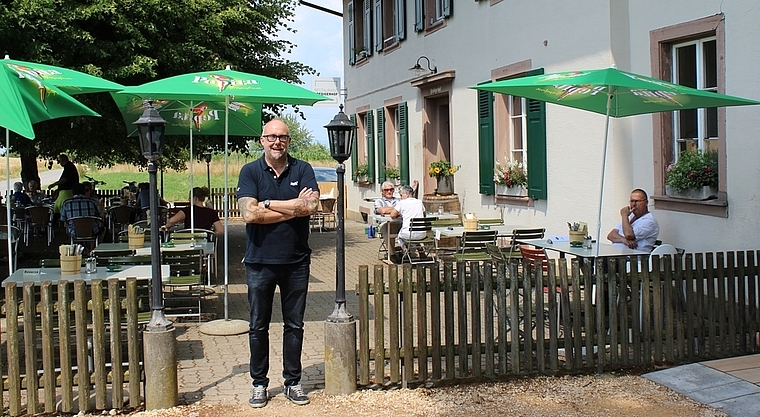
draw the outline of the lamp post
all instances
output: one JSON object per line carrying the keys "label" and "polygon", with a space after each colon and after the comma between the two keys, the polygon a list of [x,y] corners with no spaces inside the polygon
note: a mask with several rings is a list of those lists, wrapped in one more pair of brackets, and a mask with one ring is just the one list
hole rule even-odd
{"label": "lamp post", "polygon": [[331,155],[338,163],[336,168],[338,189],[336,225],[336,294],[334,310],[327,318],[325,325],[325,392],[332,395],[347,395],[356,391],[356,324],[354,318],[346,309],[345,286],[345,271],[344,186],[345,167],[343,163],[350,157],[356,126],[343,112],[343,105],[340,105],[339,113],[326,126]]}
{"label": "lamp post", "polygon": [[209,149],[204,153],[203,152],[202,156],[205,161],[207,165],[207,186],[209,190],[211,189],[210,184],[210,163],[212,159],[212,154],[210,149]]}
{"label": "lamp post", "polygon": [[177,351],[174,325],[165,316],[163,303],[159,230],[159,205],[157,190],[157,171],[156,160],[162,155],[164,143],[164,129],[167,122],[161,117],[152,105],[152,101],[148,101],[148,105],[141,117],[133,123],[138,127],[140,144],[143,155],[148,161],[148,168],[150,184],[151,242],[152,263],[151,261],[151,319],[144,334],[144,349],[146,381],[145,391],[146,405],[147,410],[170,408],[176,406],[178,401],[177,366]]}

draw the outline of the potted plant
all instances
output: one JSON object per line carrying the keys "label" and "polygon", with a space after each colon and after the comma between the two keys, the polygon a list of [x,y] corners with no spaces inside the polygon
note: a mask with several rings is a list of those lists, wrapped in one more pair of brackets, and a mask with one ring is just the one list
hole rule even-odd
{"label": "potted plant", "polygon": [[437,178],[437,185],[436,194],[441,195],[450,195],[454,194],[452,180],[454,174],[459,168],[459,166],[455,166],[446,160],[441,160],[433,162],[429,165],[428,170],[429,176]]}
{"label": "potted plant", "polygon": [[363,162],[358,164],[357,168],[354,173],[356,177],[356,181],[360,183],[368,183],[369,166],[367,162]]}
{"label": "potted plant", "polygon": [[503,164],[496,160],[496,166],[494,170],[494,182],[496,186],[496,195],[505,195],[526,196],[526,188],[528,183],[527,178],[527,174],[522,163],[517,161],[507,161],[505,157],[505,163]]}
{"label": "potted plant", "polygon": [[688,150],[682,152],[675,163],[669,163],[665,170],[665,178],[666,194],[670,197],[701,200],[717,197],[718,177],[718,156],[716,151]]}
{"label": "potted plant", "polygon": [[392,182],[396,185],[398,185],[399,184],[401,175],[400,170],[397,166],[393,165],[387,165],[385,168],[385,173],[386,179]]}

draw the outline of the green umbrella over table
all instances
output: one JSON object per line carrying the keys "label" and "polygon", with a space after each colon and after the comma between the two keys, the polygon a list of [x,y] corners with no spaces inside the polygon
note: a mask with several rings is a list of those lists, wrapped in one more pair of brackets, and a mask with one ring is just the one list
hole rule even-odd
{"label": "green umbrella over table", "polygon": [[[223,70],[212,70],[179,75],[133,87],[127,87],[118,94],[130,94],[143,99],[180,100],[196,102],[224,102],[225,111],[229,112],[231,102],[268,104],[311,105],[319,101],[329,100],[329,98],[288,82],[264,76],[231,70],[229,66]],[[228,218],[229,202],[226,194],[224,209],[224,248],[225,258],[224,263],[225,321],[228,321],[228,296],[227,291],[228,279]],[[228,187],[228,127],[225,131],[225,194]],[[247,321],[240,326],[241,333],[247,331]],[[229,116],[225,118],[226,122],[230,120]]]}
{"label": "green umbrella over table", "polygon": [[[70,96],[70,94],[89,93],[108,91],[116,91],[124,87],[119,84],[77,71],[49,65],[12,60],[7,55],[0,62],[0,99],[4,104],[4,109],[0,114],[0,126],[6,128],[6,172],[9,172],[9,132],[13,131],[22,136],[32,140],[35,136],[32,124],[61,117],[80,116],[99,116],[98,114]],[[13,272],[11,252],[11,238],[8,242],[9,264],[9,273]],[[10,205],[6,204],[7,215],[10,220]],[[10,174],[6,181],[8,190],[10,190]],[[10,221],[7,234],[11,236]]]}
{"label": "green umbrella over table", "polygon": [[597,230],[597,242],[600,238],[603,189],[609,131],[609,118],[678,110],[760,104],[758,101],[700,90],[654,78],[619,70],[615,68],[559,72],[497,81],[470,87],[474,89],[511,95],[572,107],[606,115],[606,122]]}

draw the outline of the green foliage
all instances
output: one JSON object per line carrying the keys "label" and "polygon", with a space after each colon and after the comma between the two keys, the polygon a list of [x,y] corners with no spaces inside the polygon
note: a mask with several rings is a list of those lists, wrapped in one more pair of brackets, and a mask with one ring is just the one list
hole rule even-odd
{"label": "green foliage", "polygon": [[387,165],[385,168],[385,172],[386,178],[391,179],[400,179],[401,175],[400,170],[397,166],[393,165]]}
{"label": "green foliage", "polygon": [[496,160],[496,166],[494,170],[494,183],[500,185],[505,185],[509,187],[518,186],[527,186],[527,174],[522,163],[514,161],[507,161],[503,164]]}
{"label": "green foliage", "polygon": [[459,166],[453,166],[449,161],[445,160],[441,160],[433,162],[429,165],[428,169],[428,173],[430,177],[436,177],[436,178],[448,176],[452,176],[459,168]]}
{"label": "green foliage", "polygon": [[689,189],[698,188],[704,186],[718,186],[718,156],[716,151],[688,150],[682,152],[679,156],[677,162],[669,164],[666,168],[666,185],[673,187],[677,191],[683,191]]}
{"label": "green foliage", "polygon": [[367,176],[369,172],[369,166],[367,162],[363,162],[358,164],[357,169],[353,173],[357,176]]}
{"label": "green foliage", "polygon": [[[223,68],[229,64],[233,70],[260,74],[300,85],[300,76],[316,73],[310,66],[287,60],[283,55],[296,47],[291,42],[272,35],[282,30],[292,31],[293,14],[298,2],[294,0],[269,0],[265,2],[252,2],[245,0],[203,0],[177,1],[134,0],[126,2],[94,0],[84,2],[43,0],[9,0],[0,7],[0,43],[11,58],[62,66],[93,74],[126,85],[135,85],[188,72]],[[37,139],[32,141],[12,135],[11,148],[21,154],[25,178],[37,177],[34,162],[38,157],[49,158],[66,152],[74,162],[90,161],[101,168],[120,163],[140,165],[145,164],[136,138],[126,138],[126,127],[111,97],[105,93],[76,96],[85,104],[101,114],[100,118],[71,118],[48,121],[35,126]],[[170,138],[160,165],[179,169],[188,155],[189,141],[187,137]],[[224,149],[224,138],[220,136],[194,136],[195,149],[212,148],[218,152]],[[231,152],[244,151],[250,138],[230,137],[229,148]],[[265,120],[284,110],[284,106],[265,106]]]}

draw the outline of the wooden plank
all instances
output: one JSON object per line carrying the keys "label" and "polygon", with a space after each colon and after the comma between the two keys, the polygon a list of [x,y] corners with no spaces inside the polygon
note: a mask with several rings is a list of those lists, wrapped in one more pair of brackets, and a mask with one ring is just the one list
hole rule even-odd
{"label": "wooden plank", "polygon": [[[726,353],[733,356],[740,352],[737,348],[737,307],[738,299],[737,300],[736,282],[735,252],[730,251],[726,253],[726,267],[725,271],[727,291],[725,301],[726,305],[727,323],[727,335],[724,339],[726,344]],[[741,303],[745,302],[742,298]]]}
{"label": "wooden plank", "polygon": [[682,362],[686,356],[686,350],[685,346],[686,342],[685,331],[685,300],[684,296],[685,288],[681,257],[680,255],[673,255],[674,295],[675,317],[676,357]]}
{"label": "wooden plank", "polygon": [[[395,384],[399,383],[401,379],[400,368],[400,309],[399,298],[400,296],[399,289],[398,269],[391,269],[388,283],[389,289],[389,306],[388,310],[389,322],[389,345],[390,371],[389,380],[391,384]],[[403,268],[410,268],[406,264]]]}
{"label": "wooden plank", "polygon": [[426,381],[428,378],[428,354],[427,350],[428,344],[427,339],[428,329],[427,316],[428,306],[426,301],[428,293],[427,290],[427,278],[428,266],[422,266],[417,269],[417,303],[416,307],[417,319],[417,355],[418,381]]}
{"label": "wooden plank", "polygon": [[[618,285],[621,303],[620,304],[619,320],[620,328],[619,336],[620,344],[620,364],[625,367],[629,365],[630,351],[630,336],[632,329],[629,324],[629,310],[630,312],[633,295],[637,290],[633,286],[629,287],[628,284],[630,281],[630,273],[625,269],[626,262],[624,259],[620,269],[618,281]],[[637,263],[634,259],[630,264]]]}
{"label": "wooden plank", "polygon": [[619,362],[619,336],[620,330],[618,313],[621,300],[625,295],[620,285],[620,271],[625,261],[618,258],[614,258],[609,260],[608,264],[609,272],[606,277],[609,293],[606,299],[608,303],[608,316],[609,348],[610,354],[609,361],[606,365],[618,366]]}
{"label": "wooden plank", "polygon": [[74,399],[73,392],[74,380],[72,351],[71,346],[72,346],[71,327],[71,318],[70,313],[72,309],[70,296],[72,287],[71,283],[66,280],[62,280],[57,283],[58,295],[58,309],[59,345],[60,375],[59,379],[60,389],[61,403],[60,407],[61,411],[70,413],[74,412]]}
{"label": "wooden plank", "polygon": [[[568,351],[572,350],[572,361],[568,361],[568,369],[575,368],[579,370],[582,366],[583,357],[582,352],[583,335],[581,331],[584,318],[582,312],[583,308],[583,301],[581,297],[581,270],[577,259],[572,262],[572,271],[571,278],[572,286],[571,290],[572,296],[572,303],[571,307],[572,311],[572,344],[566,342],[565,348],[566,350],[566,356]],[[589,306],[585,311],[586,315],[591,314],[590,303]],[[566,335],[571,332],[569,327],[565,329]]]}
{"label": "wooden plank", "polygon": [[94,384],[95,398],[95,405],[96,409],[104,409],[107,407],[106,400],[106,368],[105,345],[105,322],[104,311],[103,284],[101,279],[94,279],[91,284],[92,310],[92,343],[93,371],[92,380]]}
{"label": "wooden plank", "polygon": [[665,315],[665,347],[664,351],[666,361],[672,364],[675,360],[675,347],[674,343],[675,333],[675,304],[673,294],[673,281],[671,260],[670,255],[663,255],[660,259],[662,275],[661,275],[663,290],[663,308]]}
{"label": "wooden plank", "polygon": [[736,316],[738,340],[737,354],[747,354],[748,348],[747,307],[746,287],[749,281],[745,271],[746,265],[745,252],[739,250],[736,254],[736,262],[735,270],[737,278]]}
{"label": "wooden plank", "polygon": [[128,369],[129,375],[129,382],[128,386],[129,394],[129,402],[131,407],[136,407],[142,403],[143,397],[141,394],[141,378],[142,368],[140,364],[142,362],[142,348],[139,337],[138,318],[138,299],[137,282],[136,278],[127,278],[126,283],[126,315],[127,337],[127,343],[129,362]]}
{"label": "wooden plank", "polygon": [[76,381],[79,401],[78,406],[80,410],[89,410],[90,377],[90,371],[88,357],[89,353],[88,348],[87,320],[86,316],[87,310],[86,285],[83,280],[77,278],[74,282],[75,329],[77,359],[77,372]]}
{"label": "wooden plank", "polygon": [[[19,303],[16,283],[11,282],[5,287],[6,295],[6,306],[7,316],[6,324],[8,328],[6,333],[7,341],[7,358],[20,358],[20,332],[18,324],[19,310]],[[10,416],[15,416],[20,415],[22,411],[21,402],[21,365],[20,361],[8,360],[8,382],[9,400],[7,404]]]}
{"label": "wooden plank", "polygon": [[430,299],[431,311],[430,315],[431,331],[431,335],[432,379],[439,380],[442,376],[442,358],[441,309],[441,293],[440,268],[432,268],[430,279]]}
{"label": "wooden plank", "polygon": [[533,268],[530,262],[523,260],[522,270],[523,280],[523,329],[524,341],[522,349],[525,355],[524,367],[525,373],[532,373],[533,369],[533,362],[532,353],[534,350],[533,342],[534,338],[532,324],[535,322],[538,328],[537,317],[539,315],[543,316],[543,312],[538,312],[537,308],[533,308],[533,293],[532,274]]}
{"label": "wooden plank", "polygon": [[[603,372],[606,363],[605,352],[606,346],[605,309],[605,284],[604,265],[604,260],[597,258],[595,263],[596,279],[596,297],[597,307],[596,311],[597,361],[596,369],[599,373]],[[591,355],[594,350],[587,350],[587,355]]]}
{"label": "wooden plank", "polygon": [[716,298],[717,294],[715,272],[713,264],[714,264],[714,259],[711,253],[707,253],[705,257],[706,266],[705,268],[704,275],[707,279],[707,292],[706,296],[707,304],[707,316],[706,325],[708,329],[708,358],[718,358],[717,345],[717,335],[718,317],[716,311]]}
{"label": "wooden plank", "polygon": [[454,272],[452,263],[446,263],[444,269],[444,314],[445,336],[445,359],[446,361],[445,378],[450,379],[456,378],[455,361],[455,352],[454,306]]}
{"label": "wooden plank", "polygon": [[695,329],[697,324],[695,317],[697,298],[695,292],[695,280],[691,254],[687,254],[685,257],[684,269],[683,273],[685,293],[685,305],[686,315],[685,319],[686,333],[686,351],[685,353],[687,361],[692,361],[696,359]]}
{"label": "wooden plank", "polygon": [[[375,372],[374,383],[383,385],[385,382],[385,322],[385,288],[384,271],[382,265],[377,265],[374,270],[374,289],[373,293],[374,301],[374,323],[375,347],[374,368]],[[390,282],[390,276],[397,276],[397,266],[394,265],[387,268]]]}
{"label": "wooden plank", "polygon": [[472,376],[479,377],[483,375],[482,364],[483,360],[481,352],[483,347],[482,334],[481,297],[481,291],[480,293],[481,284],[484,280],[484,266],[476,262],[471,262],[472,269],[470,291],[470,304],[471,318],[470,322],[472,347],[471,351],[472,361]]}
{"label": "wooden plank", "polygon": [[716,318],[718,322],[718,334],[716,354],[720,357],[725,357],[728,353],[727,314],[726,309],[727,305],[726,282],[726,273],[724,260],[725,258],[723,252],[719,252],[715,254],[716,256],[716,276],[718,277],[717,290]]}
{"label": "wooden plank", "polygon": [[596,338],[595,311],[596,306],[593,302],[596,295],[595,277],[591,272],[594,267],[591,262],[587,262],[584,266],[585,272],[583,277],[584,281],[584,302],[585,312],[584,316],[585,338],[585,350],[586,364],[589,368],[593,367],[595,362],[594,355],[594,347]]}
{"label": "wooden plank", "polygon": [[109,407],[114,408],[121,406],[124,402],[124,391],[123,387],[124,379],[123,362],[122,339],[121,325],[122,323],[122,310],[120,281],[116,278],[112,278],[108,280],[108,308],[110,328],[111,372],[111,401]]}
{"label": "wooden plank", "polygon": [[642,364],[650,364],[653,362],[652,349],[652,340],[653,336],[652,331],[652,314],[651,314],[653,306],[652,302],[653,296],[651,280],[649,268],[643,268],[641,276],[642,280],[641,284],[642,288],[642,325],[643,357]]}
{"label": "wooden plank", "polygon": [[468,338],[467,313],[466,285],[467,267],[467,262],[457,262],[457,300],[458,336],[457,354],[459,361],[459,378],[467,377],[469,373],[468,360]]}
{"label": "wooden plank", "polygon": [[42,380],[44,409],[47,414],[56,411],[56,393],[54,388],[56,384],[54,337],[53,309],[52,284],[50,281],[43,281],[40,286],[41,332],[42,362],[43,375],[42,373]]}
{"label": "wooden plank", "polygon": [[748,301],[748,309],[747,313],[748,319],[748,335],[750,339],[750,352],[758,352],[760,349],[760,309],[758,309],[758,300],[756,296],[758,273],[756,261],[757,259],[755,251],[747,251],[747,267],[748,283],[747,287]]}
{"label": "wooden plank", "polygon": [[[358,272],[358,285],[359,289],[358,293],[359,315],[357,320],[359,329],[358,342],[358,353],[357,357],[359,362],[358,369],[358,383],[361,385],[369,385],[370,364],[369,331],[369,266],[360,264]],[[384,292],[382,287],[375,287],[375,293],[383,294]],[[382,265],[375,265],[374,272],[376,276],[378,267],[382,275]]]}
{"label": "wooden plank", "polygon": [[[525,322],[530,320],[529,312],[527,318],[525,316],[520,322],[520,302],[519,297],[521,289],[519,284],[518,267],[518,262],[510,262],[508,266],[510,285],[510,301],[508,311],[510,318],[511,335],[510,342],[511,350],[510,348],[511,367],[512,373],[519,374],[521,370],[520,345],[520,339],[521,329],[525,327]],[[523,294],[526,289],[522,288]],[[528,324],[528,331],[531,329]]]}
{"label": "wooden plank", "polygon": [[24,296],[23,311],[23,328],[24,336],[26,387],[27,403],[27,414],[36,414],[42,411],[39,407],[39,386],[36,372],[37,366],[37,352],[36,309],[35,286],[32,282],[25,282],[23,289]]}
{"label": "wooden plank", "polygon": [[652,257],[652,266],[651,285],[653,293],[652,300],[653,322],[654,329],[653,334],[653,359],[654,363],[661,363],[663,360],[663,334],[665,318],[663,308],[663,287],[661,279],[660,268],[661,258],[656,257]]}
{"label": "wooden plank", "polygon": [[[509,316],[507,293],[508,264],[499,262],[495,264],[496,274],[496,334],[498,338],[497,353],[497,374],[501,376],[508,374],[507,350],[508,344],[508,330]],[[510,290],[510,296],[513,291],[517,291],[516,287]]]}
{"label": "wooden plank", "polygon": [[490,262],[486,262],[484,267],[485,271],[483,278],[484,326],[485,331],[484,336],[485,354],[484,363],[486,376],[493,377],[496,375],[496,368],[494,358],[495,348],[495,342],[497,335],[494,319],[496,308],[494,304],[494,295],[496,294],[494,290],[494,272],[498,265],[495,265]]}
{"label": "wooden plank", "polygon": [[[548,302],[549,306],[548,310],[549,326],[549,348],[548,352],[549,368],[554,374],[559,370],[558,351],[559,325],[560,326],[558,315],[560,310],[557,300],[559,299],[557,272],[557,268],[555,260],[551,260],[549,263],[548,286]],[[566,274],[566,264],[564,264],[565,268],[565,276]]]}
{"label": "wooden plank", "polygon": [[414,374],[414,315],[414,301],[412,280],[413,276],[413,268],[403,268],[403,291],[401,299],[402,303],[402,348],[403,352],[402,363],[403,367],[402,372],[402,387],[406,388],[406,383],[413,380]]}
{"label": "wooden plank", "polygon": [[641,353],[642,353],[641,333],[642,313],[641,305],[643,288],[641,282],[640,267],[647,258],[637,257],[637,261],[631,263],[631,272],[630,276],[631,288],[631,352],[631,358],[632,364],[637,365],[642,363]]}
{"label": "wooden plank", "polygon": [[535,349],[537,369],[539,373],[545,373],[546,369],[545,329],[547,324],[545,319],[546,309],[544,305],[546,294],[544,291],[543,262],[538,262],[533,270],[534,287],[535,291],[536,327],[536,349]]}

